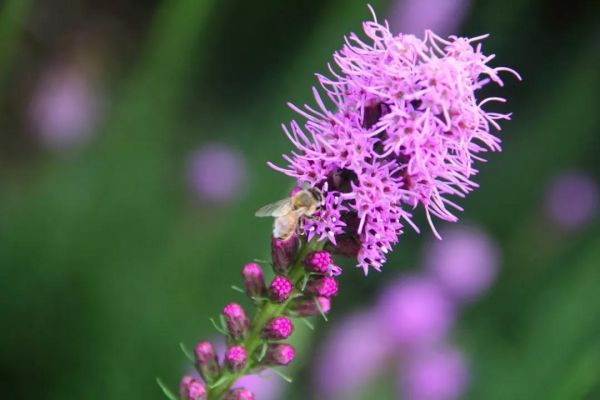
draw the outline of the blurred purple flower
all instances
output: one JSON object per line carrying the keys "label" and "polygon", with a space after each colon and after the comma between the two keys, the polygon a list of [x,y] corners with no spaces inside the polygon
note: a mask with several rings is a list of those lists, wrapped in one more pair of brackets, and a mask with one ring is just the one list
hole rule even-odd
{"label": "blurred purple flower", "polygon": [[400,32],[416,34],[421,34],[427,29],[434,31],[441,35],[456,34],[458,29],[468,13],[470,6],[470,0],[396,0],[393,5],[388,20],[393,32]]}
{"label": "blurred purple flower", "polygon": [[581,228],[587,223],[595,217],[598,209],[599,193],[598,184],[589,176],[582,172],[574,171],[565,171],[555,177],[550,184],[547,189],[545,201],[545,212],[548,219],[562,229],[566,231],[574,231]]}
{"label": "blurred purple flower", "polygon": [[467,300],[473,299],[479,295],[491,285],[497,273],[499,257],[499,250],[493,239],[480,229],[473,227],[453,227],[442,234],[443,239],[434,241],[427,247],[424,261],[425,266],[454,299]]}
{"label": "blurred purple flower", "polygon": [[284,389],[284,383],[282,379],[273,372],[269,370],[265,370],[259,374],[250,375],[246,375],[237,380],[234,387],[245,387],[254,393],[257,400],[274,400],[280,398]]}
{"label": "blurred purple flower", "polygon": [[468,385],[469,375],[466,363],[463,356],[458,350],[450,348],[432,349],[409,360],[401,371],[401,376],[399,380],[399,389],[407,400],[451,400],[461,398]]}
{"label": "blurred purple flower", "polygon": [[411,350],[440,341],[448,332],[452,326],[455,318],[454,307],[447,297],[442,289],[435,280],[422,276],[411,276],[394,282],[384,290],[378,304],[378,314],[380,318],[379,329],[389,335],[390,340]]}
{"label": "blurred purple flower", "polygon": [[[254,393],[257,400],[274,400],[279,399],[285,389],[284,382],[277,374],[270,370],[264,370],[259,374],[245,375],[236,381],[233,387],[244,387]],[[219,339],[220,340],[215,340],[215,345],[219,359],[223,359],[226,349],[224,341]]]}
{"label": "blurred purple flower", "polygon": [[188,165],[188,181],[189,185],[199,198],[206,201],[214,203],[228,202],[234,200],[240,196],[243,191],[246,180],[246,164],[242,155],[236,150],[222,143],[211,143],[203,146],[191,155]]}
{"label": "blurred purple flower", "polygon": [[101,105],[101,97],[93,82],[84,70],[73,67],[62,67],[64,68],[49,71],[42,76],[33,94],[29,108],[29,114],[32,125],[35,132],[46,146],[57,149],[70,147],[83,141],[90,136],[94,129],[99,117]]}
{"label": "blurred purple flower", "polygon": [[332,400],[337,399],[348,399],[360,387],[376,375],[384,364],[389,348],[382,335],[382,327],[376,316],[372,313],[363,311],[352,315],[341,321],[331,329],[316,354],[316,366],[313,371],[313,386],[317,392],[315,398]]}

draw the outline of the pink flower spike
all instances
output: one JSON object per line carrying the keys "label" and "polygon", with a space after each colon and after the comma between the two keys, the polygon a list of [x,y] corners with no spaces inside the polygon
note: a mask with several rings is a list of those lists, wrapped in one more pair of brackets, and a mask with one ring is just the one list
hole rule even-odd
{"label": "pink flower spike", "polygon": [[290,319],[286,317],[275,317],[268,321],[262,331],[262,335],[264,339],[271,340],[282,340],[286,339],[293,333],[294,327]]}
{"label": "pink flower spike", "polygon": [[308,239],[326,242],[325,248],[335,253],[357,257],[357,264],[367,272],[372,268],[380,270],[406,225],[419,229],[412,221],[412,211],[420,206],[437,237],[433,219],[455,222],[460,208],[452,198],[462,198],[478,186],[472,179],[477,173],[475,162],[483,160],[482,153],[501,150],[500,141],[492,131],[511,115],[484,110],[500,98],[481,99],[479,90],[490,83],[502,85],[501,72],[513,70],[488,65],[494,58],[483,54],[480,40],[485,38],[441,37],[428,30],[422,38],[408,34],[393,35],[386,23],[382,25],[375,20],[363,23],[365,40],[354,34],[347,36],[343,47],[334,54],[335,68],[330,68],[332,77],[316,75],[322,90],[312,89],[316,106],[290,106],[298,114],[300,121],[292,121],[284,130],[296,150],[284,156],[287,166],[272,168],[295,179],[299,183],[320,189],[324,203],[311,219],[303,221],[304,233]]}

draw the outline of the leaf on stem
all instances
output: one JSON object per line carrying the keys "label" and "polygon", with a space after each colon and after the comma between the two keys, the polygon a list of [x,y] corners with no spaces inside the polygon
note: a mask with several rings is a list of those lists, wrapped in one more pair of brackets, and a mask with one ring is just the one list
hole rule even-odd
{"label": "leaf on stem", "polygon": [[193,354],[182,341],[181,343],[180,341],[179,346],[180,348],[186,357],[187,358],[191,361],[194,362],[195,360],[195,358]]}
{"label": "leaf on stem", "polygon": [[218,325],[214,319],[215,318],[210,318],[209,320],[213,325],[216,330],[221,333],[225,335],[227,335],[227,334],[226,330],[222,328],[222,327]]}
{"label": "leaf on stem", "polygon": [[179,400],[179,398],[173,394],[173,392],[164,384],[160,378],[156,378],[156,382],[163,392],[165,396],[171,400]]}
{"label": "leaf on stem", "polygon": [[291,383],[293,382],[292,378],[291,378],[282,372],[274,368],[266,368],[272,371],[284,380],[289,383]]}

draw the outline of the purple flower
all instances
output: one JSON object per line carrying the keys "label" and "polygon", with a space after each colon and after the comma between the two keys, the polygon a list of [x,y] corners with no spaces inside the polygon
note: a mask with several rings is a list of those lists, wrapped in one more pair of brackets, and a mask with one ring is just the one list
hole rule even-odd
{"label": "purple flower", "polygon": [[270,370],[266,370],[258,374],[246,375],[239,378],[236,382],[235,386],[242,386],[252,391],[258,400],[275,400],[281,398],[281,394],[284,389],[284,384],[280,377]]}
{"label": "purple flower", "polygon": [[317,392],[314,398],[323,399],[343,399],[352,398],[353,393],[380,371],[388,354],[391,349],[384,339],[378,318],[374,314],[367,312],[360,312],[338,322],[329,332],[316,353],[316,363],[312,376],[314,386]]}
{"label": "purple flower", "polygon": [[411,350],[438,342],[448,333],[454,322],[454,308],[437,282],[426,277],[418,276],[413,276],[398,280],[386,288],[381,297],[377,306],[379,317],[380,329],[384,331],[391,341]]}
{"label": "purple flower", "polygon": [[89,75],[86,71],[71,66],[61,68],[51,71],[42,77],[38,87],[34,94],[30,108],[30,115],[33,127],[40,138],[49,148],[66,148],[81,142],[88,138],[95,128],[101,109],[102,98]]}
{"label": "purple flower", "polygon": [[461,353],[453,349],[444,348],[429,351],[410,360],[401,372],[399,390],[404,394],[404,398],[412,400],[452,400],[460,398],[464,393],[468,385],[469,375],[465,361]]}
{"label": "purple flower", "polygon": [[244,189],[245,183],[247,179],[246,172],[247,170],[243,156],[236,150],[222,143],[212,143],[203,146],[191,155],[188,164],[188,182],[190,186],[200,199],[217,204],[234,200],[240,196]]}
{"label": "purple flower", "polygon": [[547,216],[552,222],[565,231],[574,231],[581,228],[595,217],[598,209],[599,193],[598,184],[589,176],[584,173],[575,171],[565,171],[554,178],[547,189],[545,207],[545,212]]}
{"label": "purple flower", "polygon": [[390,25],[393,31],[399,31],[407,33],[419,34],[428,29],[444,34],[450,34],[455,32],[462,22],[468,11],[470,4],[470,0],[395,0],[389,19]]}
{"label": "purple flower", "polygon": [[480,153],[500,150],[499,139],[491,133],[492,128],[501,129],[497,121],[509,119],[511,115],[485,111],[482,105],[492,101],[504,102],[503,98],[491,97],[479,102],[475,92],[490,82],[503,85],[498,73],[502,71],[516,72],[504,67],[492,68],[486,64],[494,57],[484,55],[476,42],[486,37],[444,39],[427,30],[423,39],[410,35],[393,35],[387,26],[373,21],[362,24],[367,41],[351,33],[342,49],[333,55],[339,70],[331,69],[332,78],[318,75],[319,82],[328,99],[324,100],[317,90],[313,90],[317,108],[306,105],[302,108],[289,105],[306,120],[301,124],[295,121],[283,129],[297,150],[283,157],[289,164],[284,168],[269,164],[273,168],[308,185],[320,188],[324,196],[324,205],[313,222],[309,220],[304,224],[307,235],[336,244],[336,238],[349,236],[359,242],[358,265],[367,272],[370,266],[379,270],[406,223],[414,227],[410,210],[422,205],[433,229],[431,215],[447,221],[457,221],[452,209],[461,210],[449,197],[463,197],[477,186],[471,179],[477,172],[472,163],[482,159]]}
{"label": "purple flower", "polygon": [[426,251],[425,260],[425,266],[448,292],[454,298],[461,300],[473,299],[479,295],[491,285],[497,273],[499,256],[499,251],[496,242],[481,230],[471,227],[456,227],[446,230],[443,234],[443,240],[430,243]]}

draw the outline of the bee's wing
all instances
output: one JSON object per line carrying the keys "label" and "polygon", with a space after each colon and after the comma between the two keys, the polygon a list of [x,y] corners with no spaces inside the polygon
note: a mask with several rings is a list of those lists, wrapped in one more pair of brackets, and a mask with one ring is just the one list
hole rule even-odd
{"label": "bee's wing", "polygon": [[286,198],[276,202],[266,205],[262,207],[256,211],[255,216],[260,217],[280,217],[289,213],[293,210],[292,203],[290,198]]}

